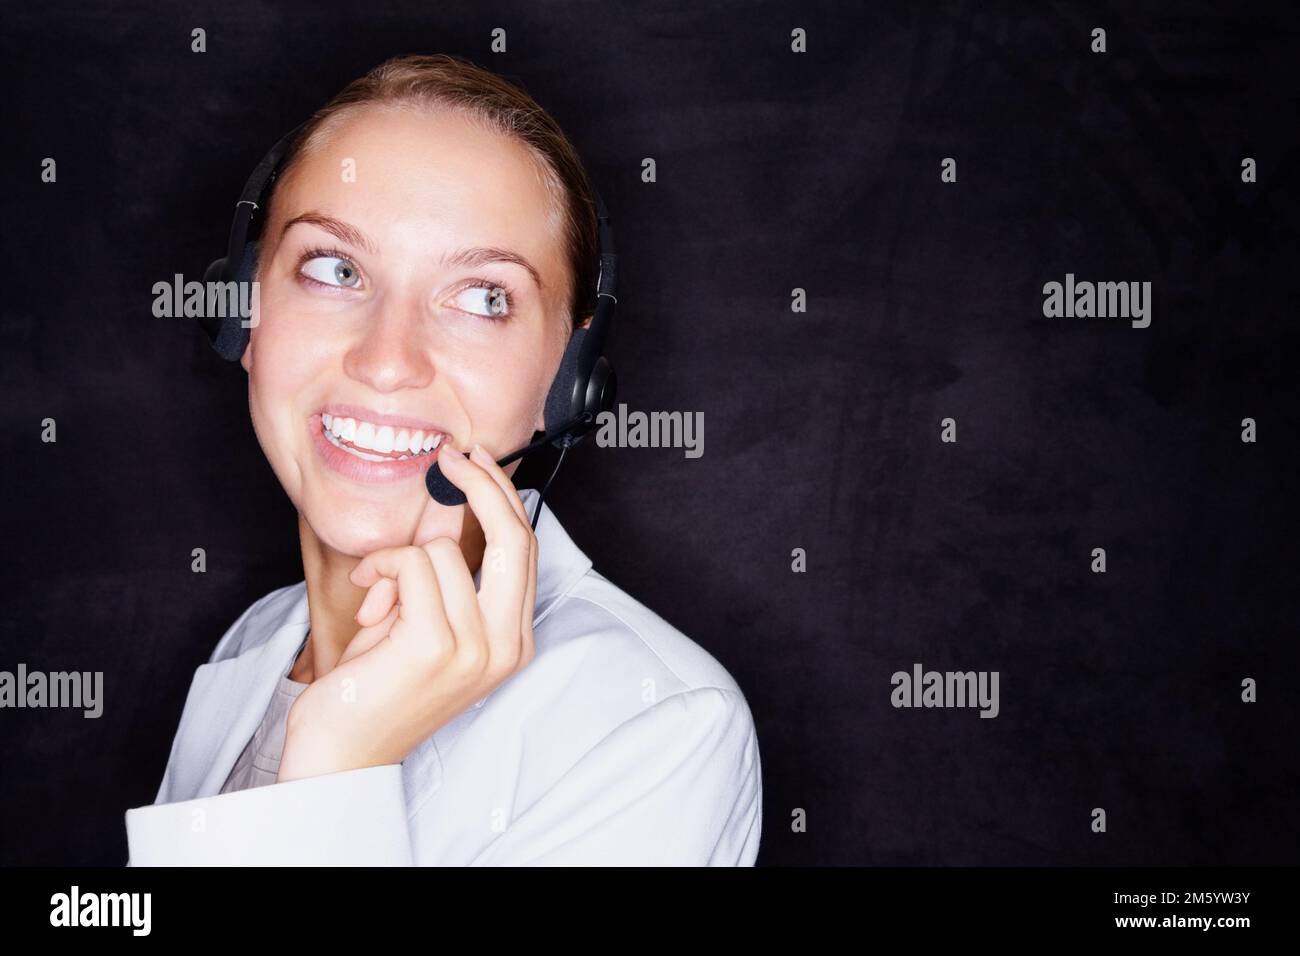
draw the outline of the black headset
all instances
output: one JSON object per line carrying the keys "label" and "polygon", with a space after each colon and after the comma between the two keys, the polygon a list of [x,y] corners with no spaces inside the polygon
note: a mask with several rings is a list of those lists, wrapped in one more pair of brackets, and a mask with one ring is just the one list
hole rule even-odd
{"label": "black headset", "polygon": [[[543,438],[500,461],[503,465],[548,443],[565,450],[597,427],[597,416],[614,408],[617,376],[603,351],[615,310],[616,257],[611,224],[603,201],[593,185],[598,222],[599,263],[594,313],[588,327],[575,329],[560,362],[545,402],[545,430]],[[237,203],[225,256],[210,263],[205,273],[205,283],[252,282],[258,251],[257,241],[265,221],[272,187],[289,147],[304,128],[304,122],[280,139],[254,168]],[[206,295],[207,309],[198,319],[215,350],[228,361],[239,361],[250,337],[239,315],[229,316],[216,307],[220,295]]]}

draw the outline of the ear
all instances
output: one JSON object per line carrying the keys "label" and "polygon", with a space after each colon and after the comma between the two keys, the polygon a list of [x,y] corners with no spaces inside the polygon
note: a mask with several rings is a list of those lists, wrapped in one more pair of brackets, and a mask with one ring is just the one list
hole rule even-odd
{"label": "ear", "polygon": [[238,277],[239,281],[249,282],[252,289],[250,315],[250,328],[246,329],[245,347],[240,357],[240,363],[246,372],[251,372],[253,333],[260,319],[259,248],[258,243],[247,243]]}
{"label": "ear", "polygon": [[545,419],[545,409],[550,386],[549,382],[547,387],[548,391],[543,393],[539,400],[534,418],[534,433],[544,433],[546,428]]}

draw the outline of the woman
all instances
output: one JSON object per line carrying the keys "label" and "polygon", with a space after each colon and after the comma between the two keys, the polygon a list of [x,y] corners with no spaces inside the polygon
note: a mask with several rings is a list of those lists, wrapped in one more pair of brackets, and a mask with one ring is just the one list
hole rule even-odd
{"label": "woman", "polygon": [[[595,283],[596,226],[590,186],[572,144],[525,91],[461,59],[435,56],[393,59],[350,85],[308,122],[280,170],[256,256],[260,292],[242,365],[248,375],[250,412],[259,442],[297,512],[305,581],[262,597],[235,622],[194,678],[156,802],[126,812],[131,864],[753,864],[761,831],[761,776],[757,740],[745,698],[728,672],[704,650],[596,572],[532,489],[517,492],[498,460],[542,429],[548,386]],[[421,478],[434,460],[468,502],[450,508],[431,499]]]}

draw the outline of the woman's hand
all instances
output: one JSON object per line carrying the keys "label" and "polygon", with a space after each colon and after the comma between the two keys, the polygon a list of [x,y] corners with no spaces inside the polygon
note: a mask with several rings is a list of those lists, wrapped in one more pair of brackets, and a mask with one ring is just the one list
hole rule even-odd
{"label": "woman's hand", "polygon": [[534,654],[532,625],[537,581],[537,544],[524,507],[507,474],[477,445],[469,457],[446,446],[437,458],[444,475],[464,493],[486,540],[478,593],[458,542],[445,536],[421,544],[382,549],[366,556],[351,573],[352,583],[369,589],[356,618],[361,627],[333,670],[304,690],[291,708],[278,782],[401,761],[422,741],[527,664]]}

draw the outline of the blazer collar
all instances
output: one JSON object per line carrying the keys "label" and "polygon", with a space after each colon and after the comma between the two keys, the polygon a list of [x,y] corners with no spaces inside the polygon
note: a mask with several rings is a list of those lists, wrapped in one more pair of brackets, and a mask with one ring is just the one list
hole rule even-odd
{"label": "blazer collar", "polygon": [[[202,665],[197,670],[172,756],[156,803],[175,802],[218,794],[239,756],[263,718],[279,680],[289,672],[310,628],[306,583],[299,582],[244,619],[230,646],[242,648],[233,656]],[[580,579],[592,569],[592,562],[573,542],[549,507],[542,503],[536,530],[539,548],[534,627],[541,623]],[[402,763],[407,803],[411,815],[442,783],[442,767],[437,744],[440,739],[459,734],[465,725],[460,716],[422,742]],[[518,490],[529,516],[533,515],[538,492],[527,488]]]}

